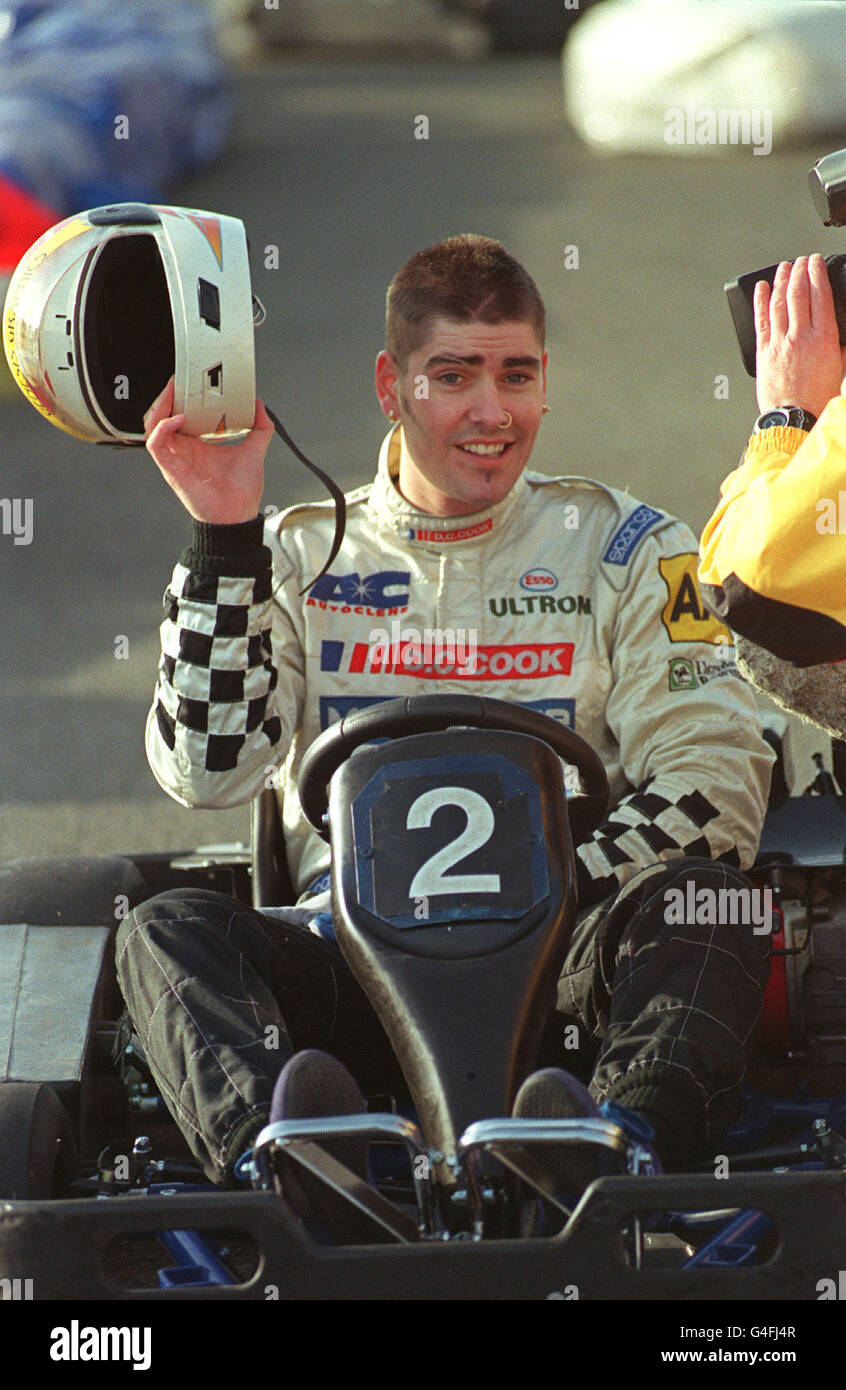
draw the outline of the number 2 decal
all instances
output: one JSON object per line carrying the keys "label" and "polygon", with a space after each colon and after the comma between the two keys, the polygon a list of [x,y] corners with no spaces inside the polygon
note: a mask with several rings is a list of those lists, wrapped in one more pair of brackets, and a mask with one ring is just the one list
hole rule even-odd
{"label": "number 2 decal", "polygon": [[465,812],[467,823],[459,836],[440,849],[422,864],[415,874],[409,890],[410,898],[460,893],[491,893],[500,891],[500,874],[460,874],[445,878],[444,872],[490,840],[495,824],[493,811],[484,797],[467,787],[447,786],[431,789],[417,797],[409,808],[406,824],[407,829],[429,828],[436,809],[446,805],[456,805]]}

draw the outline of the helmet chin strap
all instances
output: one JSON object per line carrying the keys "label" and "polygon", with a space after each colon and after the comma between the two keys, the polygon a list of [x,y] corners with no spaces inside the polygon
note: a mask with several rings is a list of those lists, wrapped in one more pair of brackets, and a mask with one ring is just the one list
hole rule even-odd
{"label": "helmet chin strap", "polygon": [[304,594],[326,572],[336,556],[342,544],[345,532],[346,514],[346,506],[344,494],[333,479],[315,464],[309,460],[293,441],[273,411],[265,406],[267,414],[279,436],[297,458],[321,480],[333,498],[335,505],[335,532],[329,556],[320,572],[299,593]]}

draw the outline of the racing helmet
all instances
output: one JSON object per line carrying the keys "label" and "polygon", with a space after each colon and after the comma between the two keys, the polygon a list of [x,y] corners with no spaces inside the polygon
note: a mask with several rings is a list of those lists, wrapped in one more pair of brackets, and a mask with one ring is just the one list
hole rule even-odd
{"label": "racing helmet", "polygon": [[263,321],[264,311],[252,294],[244,223],[234,217],[180,207],[126,203],[89,210],[67,218],[42,234],[20,261],[10,281],[3,316],[4,347],[12,373],[27,399],[53,424],[80,439],[99,443],[144,445],[143,415],[173,374],[175,378],[174,412],[186,413],[185,434],[223,440],[239,437],[252,428],[255,408],[254,325]]}

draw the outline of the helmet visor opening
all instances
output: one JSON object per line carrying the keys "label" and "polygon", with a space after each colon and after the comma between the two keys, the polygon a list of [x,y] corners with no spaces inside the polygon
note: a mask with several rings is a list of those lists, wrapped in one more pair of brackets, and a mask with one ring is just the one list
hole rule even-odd
{"label": "helmet visor opening", "polygon": [[96,410],[116,430],[124,434],[144,435],[143,415],[174,373],[175,355],[172,312],[166,276],[155,238],[145,233],[116,237],[104,244],[91,273],[86,292],[82,336],[88,379]]}

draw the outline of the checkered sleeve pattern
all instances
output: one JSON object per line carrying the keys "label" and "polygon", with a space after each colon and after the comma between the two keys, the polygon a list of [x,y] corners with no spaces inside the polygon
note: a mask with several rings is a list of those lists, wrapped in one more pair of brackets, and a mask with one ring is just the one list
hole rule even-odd
{"label": "checkered sleeve pattern", "polygon": [[739,867],[740,857],[734,845],[718,854],[708,837],[708,828],[719,819],[721,812],[701,791],[694,790],[671,796],[650,789],[655,779],[647,780],[637,791],[621,800],[610,815],[577,852],[577,873],[580,907],[590,906],[618,891],[636,872],[650,864],[683,856],[712,858]]}
{"label": "checkered sleeve pattern", "polygon": [[271,571],[250,578],[198,573],[179,563],[164,598],[165,620],[161,628],[162,656],[155,714],[163,742],[173,751],[178,736],[195,764],[210,772],[233,769],[250,735],[262,735],[268,752],[281,740],[281,721],[268,710],[268,701],[277,681],[271,647]]}
{"label": "checkered sleeve pattern", "polygon": [[[185,806],[234,806],[255,796],[268,765],[279,762],[292,735],[296,712],[293,694],[286,687],[283,718],[278,701],[279,634],[274,633],[275,606],[271,554],[262,544],[261,520],[232,526],[195,525],[195,545],[183,554],[165,593],[158,680],[147,733],[148,758],[159,784]],[[283,642],[282,653],[286,674],[295,661]]]}

